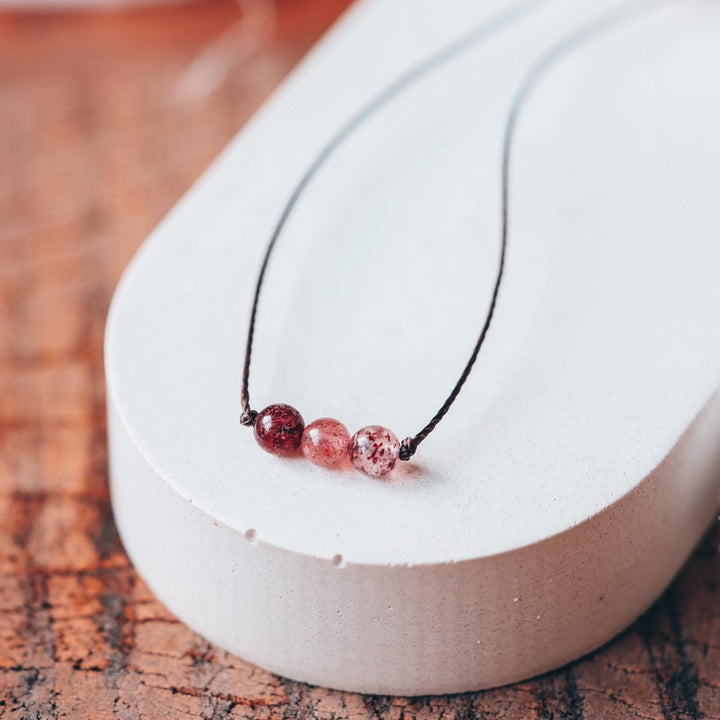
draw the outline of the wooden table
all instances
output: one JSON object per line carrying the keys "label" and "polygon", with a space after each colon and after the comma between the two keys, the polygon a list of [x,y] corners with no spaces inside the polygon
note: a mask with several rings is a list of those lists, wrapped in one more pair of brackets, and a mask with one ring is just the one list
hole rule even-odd
{"label": "wooden table", "polygon": [[238,3],[221,1],[127,14],[13,15],[0,18],[0,719],[211,718],[466,718],[550,719],[557,718],[720,718],[720,633],[718,527],[712,529],[670,590],[633,627],[600,651],[559,671],[508,688],[450,697],[409,699],[345,694],[284,680],[225,653],[188,630],[158,603],[131,567],[115,533],[108,496],[102,344],[106,308],[121,271],[146,235],[346,4],[346,0],[248,0]]}

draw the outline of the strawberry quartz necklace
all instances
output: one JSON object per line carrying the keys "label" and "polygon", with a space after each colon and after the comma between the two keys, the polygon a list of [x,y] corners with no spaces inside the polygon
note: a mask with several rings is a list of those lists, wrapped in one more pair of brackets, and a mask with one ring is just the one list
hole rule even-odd
{"label": "strawberry quartz necklace", "polygon": [[[497,302],[505,265],[508,233],[508,197],[511,150],[519,113],[528,95],[547,69],[566,54],[601,32],[618,25],[618,21],[660,3],[636,2],[623,6],[619,12],[611,12],[559,41],[530,68],[512,101],[505,126],[502,155],[501,230],[499,261],[487,313],[476,343],[460,377],[439,409],[419,432],[400,441],[390,429],[376,424],[363,427],[351,436],[342,422],[331,418],[321,418],[306,425],[299,411],[286,404],[271,404],[259,412],[250,408],[249,389],[249,375],[254,333],[261,288],[272,252],[291,212],[310,181],[334,150],[366,119],[413,82],[506,25],[520,14],[516,8],[477,28],[412,69],[355,114],[319,152],[294,189],[276,224],[265,252],[255,287],[248,331],[241,390],[242,413],[240,423],[253,428],[256,441],[266,452],[287,457],[301,453],[311,462],[327,469],[339,469],[351,463],[357,470],[371,477],[382,478],[391,472],[399,460],[407,462],[447,413],[467,380],[488,333]],[[536,3],[530,2],[519,7],[521,12]]]}
{"label": "strawberry quartz necklace", "polygon": [[461,376],[438,411],[417,434],[400,441],[390,429],[377,425],[367,425],[351,436],[344,424],[336,419],[322,418],[306,425],[299,411],[286,404],[271,404],[258,412],[250,408],[249,391],[249,376],[253,339],[262,284],[272,252],[288,218],[307,185],[333,151],[366,119],[412,82],[474,44],[509,21],[513,13],[505,13],[497,19],[470,33],[408,72],[353,116],[320,151],[293,191],[281,214],[268,243],[256,283],[248,331],[241,391],[242,412],[240,423],[253,428],[256,441],[266,452],[287,457],[302,453],[309,461],[324,468],[341,469],[350,463],[363,474],[378,478],[387,476],[399,460],[407,461],[447,413],[469,375],[489,329],[497,299],[504,267],[506,240],[506,212],[504,217],[500,258],[492,296],[482,330]]}

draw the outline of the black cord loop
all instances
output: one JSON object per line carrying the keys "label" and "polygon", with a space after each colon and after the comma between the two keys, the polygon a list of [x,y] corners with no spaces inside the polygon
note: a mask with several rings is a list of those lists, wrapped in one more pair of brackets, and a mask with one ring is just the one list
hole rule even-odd
{"label": "black cord loop", "polygon": [[[459,378],[441,407],[416,436],[405,438],[401,443],[399,458],[406,461],[414,455],[420,443],[425,440],[447,413],[467,380],[486,338],[495,312],[506,261],[509,224],[509,186],[511,151],[519,115],[527,98],[547,70],[568,53],[607,30],[617,27],[623,19],[631,19],[647,9],[654,9],[673,0],[637,0],[612,10],[558,41],[531,66],[513,99],[508,112],[503,141],[501,181],[502,193],[500,250],[497,272],[485,320],[475,346]],[[252,426],[258,413],[250,409],[248,384],[250,363],[256,318],[261,288],[271,254],[279,236],[300,196],[318,170],[344,139],[367,118],[414,81],[471,47],[494,32],[500,30],[539,1],[531,0],[514,6],[477,28],[416,66],[356,113],[322,149],[298,183],[285,206],[275,227],[265,253],[256,284],[249,325],[242,382],[242,424]]]}
{"label": "black cord loop", "polygon": [[401,443],[399,454],[399,459],[404,461],[408,461],[415,453],[417,449],[417,442],[415,438],[411,437],[406,437]]}
{"label": "black cord loop", "polygon": [[243,412],[240,417],[240,423],[245,426],[250,427],[254,426],[257,416],[257,411],[246,408]]}
{"label": "black cord loop", "polygon": [[328,142],[320,151],[299,181],[287,201],[275,226],[265,251],[256,282],[249,322],[242,378],[241,404],[243,409],[243,415],[250,411],[249,386],[249,375],[256,320],[261,290],[271,255],[282,231],[297,202],[310,181],[324,163],[344,140],[368,118],[417,80],[431,71],[440,67],[448,61],[510,24],[533,6],[548,0],[524,0],[513,5],[467,33],[458,40],[425,59],[403,75],[352,116]]}

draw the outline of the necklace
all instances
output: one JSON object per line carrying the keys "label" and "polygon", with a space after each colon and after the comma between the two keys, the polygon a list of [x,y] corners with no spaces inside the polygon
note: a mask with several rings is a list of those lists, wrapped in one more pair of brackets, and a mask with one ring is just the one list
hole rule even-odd
{"label": "necklace", "polygon": [[487,336],[497,303],[506,261],[508,235],[509,175],[512,144],[520,111],[530,92],[550,66],[573,49],[642,8],[663,3],[656,1],[631,3],[607,14],[557,42],[531,66],[512,101],[505,126],[502,156],[502,192],[500,253],[492,294],[484,322],[472,352],[459,378],[438,411],[419,432],[400,441],[392,431],[380,425],[365,426],[351,436],[340,420],[322,417],[306,426],[300,412],[286,404],[271,404],[259,412],[250,409],[249,390],[249,375],[254,333],[261,288],[272,252],[288,218],[307,185],[334,150],[366,119],[413,82],[503,27],[538,1],[532,0],[499,15],[417,65],[356,113],[319,152],[291,194],[274,229],[265,252],[255,287],[248,332],[242,380],[241,399],[242,407],[241,424],[253,428],[256,441],[265,451],[281,456],[295,456],[300,450],[311,463],[330,469],[338,469],[350,463],[358,470],[371,477],[384,477],[394,468],[398,460],[408,461],[447,413],[467,380]]}

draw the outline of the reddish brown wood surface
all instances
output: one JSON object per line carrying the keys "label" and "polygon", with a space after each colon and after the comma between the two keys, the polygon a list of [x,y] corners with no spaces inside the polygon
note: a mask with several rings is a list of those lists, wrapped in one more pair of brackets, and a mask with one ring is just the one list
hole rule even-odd
{"label": "reddish brown wood surface", "polygon": [[650,611],[618,639],[591,656],[552,674],[507,688],[455,697],[410,699],[365,696],[329,691],[281,679],[231,656],[189,631],[158,603],[130,566],[116,535],[108,499],[102,358],[103,327],[110,296],[123,268],[141,241],[295,62],[343,8],[347,0],[281,0],[277,2],[219,2],[132,14],[18,15],[0,18],[0,718],[26,719],[239,718],[464,718],[549,720],[555,718],[720,718],[720,565],[717,528],[712,529],[674,585]]}

